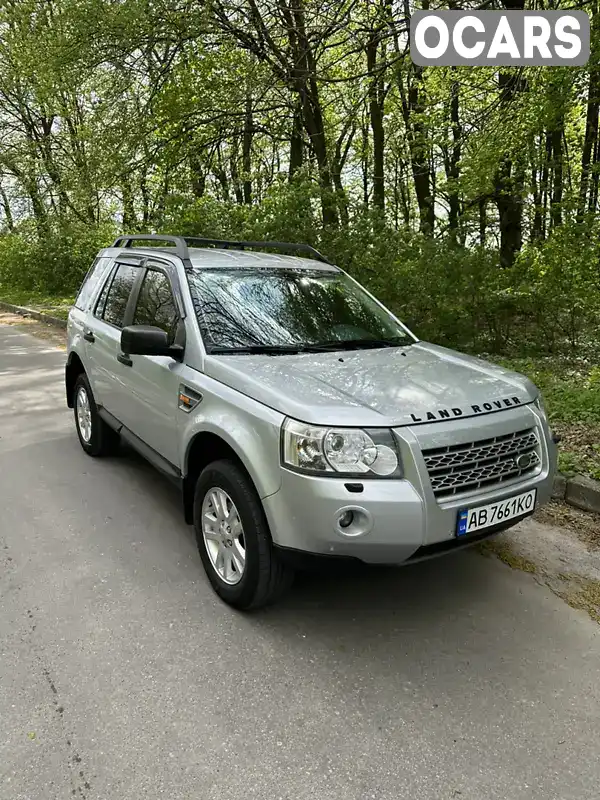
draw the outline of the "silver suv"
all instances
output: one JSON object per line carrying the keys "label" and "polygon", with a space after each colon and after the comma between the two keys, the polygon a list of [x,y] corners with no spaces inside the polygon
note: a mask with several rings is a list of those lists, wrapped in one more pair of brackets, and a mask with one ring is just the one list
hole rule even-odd
{"label": "silver suv", "polygon": [[289,582],[296,566],[320,556],[394,565],[453,551],[513,525],[550,498],[557,452],[538,390],[527,378],[484,361],[418,340],[393,314],[343,271],[307,245],[266,242],[230,242],[169,236],[124,236],[99,253],[84,282],[68,322],[67,398],[83,449],[93,457],[110,453],[119,439],[125,440],[181,487],[185,517],[195,528],[200,554],[211,585],[225,602],[246,610],[271,602]]}

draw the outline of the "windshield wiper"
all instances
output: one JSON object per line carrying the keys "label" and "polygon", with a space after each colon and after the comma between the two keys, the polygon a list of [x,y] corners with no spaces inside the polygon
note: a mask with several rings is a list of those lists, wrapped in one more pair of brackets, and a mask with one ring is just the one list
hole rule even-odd
{"label": "windshield wiper", "polygon": [[213,355],[237,355],[260,354],[272,355],[285,354],[297,354],[305,351],[304,345],[274,345],[262,344],[260,345],[251,345],[235,347],[219,346],[207,346],[207,353]]}
{"label": "windshield wiper", "polygon": [[387,339],[369,339],[337,340],[316,344],[307,344],[302,349],[307,352],[324,352],[340,350],[370,349],[390,347],[406,346],[413,343],[403,338],[391,338]]}

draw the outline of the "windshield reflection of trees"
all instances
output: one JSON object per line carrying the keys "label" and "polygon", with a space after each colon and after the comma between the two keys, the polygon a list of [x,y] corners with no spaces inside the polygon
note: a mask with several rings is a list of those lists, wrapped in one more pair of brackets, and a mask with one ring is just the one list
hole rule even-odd
{"label": "windshield reflection of trees", "polygon": [[285,272],[256,274],[256,272],[235,274],[221,270],[190,276],[195,309],[205,336],[212,344],[232,348],[256,345],[273,345],[314,344],[339,340],[405,337],[404,332],[389,315],[344,276],[294,274]]}

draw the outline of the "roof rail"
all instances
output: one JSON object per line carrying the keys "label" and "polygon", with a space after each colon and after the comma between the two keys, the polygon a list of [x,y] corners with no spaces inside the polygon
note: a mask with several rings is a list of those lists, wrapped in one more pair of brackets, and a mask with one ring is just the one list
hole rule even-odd
{"label": "roof rail", "polygon": [[168,242],[175,245],[175,252],[182,260],[187,268],[191,266],[187,244],[182,237],[170,235],[148,234],[134,234],[117,237],[111,246],[116,247],[131,248],[132,242],[137,241]]}
{"label": "roof rail", "polygon": [[225,249],[271,249],[286,250],[310,255],[321,262],[331,265],[333,264],[316,249],[307,244],[270,241],[234,241],[185,236],[150,234],[131,234],[117,237],[111,246],[128,248],[132,246],[132,242],[139,241],[166,242],[173,244],[176,253],[182,260],[187,268],[192,266],[189,255],[188,242],[194,246],[215,247]]}
{"label": "roof rail", "polygon": [[329,265],[333,265],[330,261],[314,247],[304,243],[295,243],[272,241],[234,241],[184,236],[184,240],[201,246],[214,247],[225,249],[233,248],[242,250],[247,249],[271,249],[286,250],[301,253],[305,253],[320,261]]}

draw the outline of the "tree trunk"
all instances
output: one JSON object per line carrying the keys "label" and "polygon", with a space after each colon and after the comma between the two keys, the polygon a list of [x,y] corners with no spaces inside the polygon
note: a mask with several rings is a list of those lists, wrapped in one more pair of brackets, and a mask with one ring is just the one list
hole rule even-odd
{"label": "tree trunk", "polygon": [[[514,163],[509,155],[505,154],[501,159],[494,177],[494,198],[499,212],[500,242],[500,265],[505,268],[513,265],[516,255],[522,247],[522,215],[524,174],[521,166]],[[499,72],[499,83],[500,103],[505,109],[512,101],[519,91],[523,91],[525,87],[524,81],[518,73]]]}
{"label": "tree trunk", "polygon": [[297,172],[302,168],[304,160],[304,148],[302,128],[302,110],[298,101],[294,107],[292,122],[292,129],[290,139],[289,172],[289,180],[291,181]]}
{"label": "tree trunk", "polygon": [[367,70],[369,77],[369,86],[368,90],[369,102],[369,111],[373,145],[373,205],[384,213],[385,207],[384,159],[385,149],[385,142],[383,122],[384,112],[383,106],[384,92],[382,77],[377,74],[377,62],[380,34],[378,30],[373,30],[366,45],[367,65]]}
{"label": "tree trunk", "polygon": [[564,133],[564,115],[561,114],[560,117],[551,133],[552,171],[552,192],[550,206],[550,215],[552,228],[559,227],[562,223],[563,176],[563,160],[562,145]]}
{"label": "tree trunk", "polygon": [[431,182],[429,156],[429,147],[427,127],[423,121],[425,112],[421,88],[423,68],[412,65],[412,79],[407,94],[406,101],[403,105],[404,118],[407,130],[407,134],[415,192],[419,209],[420,231],[427,236],[433,236],[435,219],[434,212],[434,203],[431,190]]}
{"label": "tree trunk", "polygon": [[551,137],[547,131],[544,137],[545,146],[541,156],[542,162],[539,184],[538,186],[538,171],[539,159],[537,156],[537,150],[541,150],[541,143],[538,148],[534,139],[531,149],[531,160],[532,190],[534,202],[534,219],[531,234],[531,241],[542,241],[545,239],[546,227],[546,220],[547,198],[549,174],[549,165],[552,157],[551,150]]}
{"label": "tree trunk", "polygon": [[335,150],[332,167],[332,177],[336,193],[336,197],[341,221],[343,226],[347,227],[349,223],[348,202],[346,193],[341,178],[343,169],[345,165],[355,133],[356,127],[354,121],[348,120],[343,127],[341,132],[336,141]]}
{"label": "tree trunk", "polygon": [[404,181],[404,168],[402,168],[400,174],[400,195],[402,204],[403,218],[405,227],[409,229],[411,222],[411,211],[410,192],[408,180]]}
{"label": "tree trunk", "polygon": [[34,174],[29,174],[23,171],[12,162],[8,163],[5,162],[8,170],[12,174],[17,178],[24,188],[30,200],[38,237],[42,240],[47,234],[49,229],[47,209],[39,190],[38,181]]}
{"label": "tree trunk", "polygon": [[361,127],[362,139],[361,156],[363,203],[366,210],[369,208],[369,130],[367,121],[364,118]]}
{"label": "tree trunk", "polygon": [[[591,182],[591,163],[598,139],[598,121],[600,97],[600,67],[596,64],[590,67],[588,90],[586,125],[581,164],[581,176],[577,217],[578,222],[582,221],[585,213],[587,200]],[[600,16],[597,12],[594,16],[594,23],[592,27],[592,34],[599,29],[600,25],[597,21]]]}
{"label": "tree trunk", "polygon": [[9,231],[12,232],[14,231],[14,221],[8,197],[2,185],[0,185],[0,198],[2,202],[2,206],[6,222],[6,226]]}
{"label": "tree trunk", "polygon": [[522,176],[509,157],[505,156],[502,160],[496,173],[494,187],[494,194],[499,215],[500,237],[500,265],[505,268],[513,265],[516,255],[522,247]]}
{"label": "tree trunk", "polygon": [[[402,61],[399,60],[396,76],[402,104],[402,111],[405,124],[415,191],[419,209],[420,231],[427,236],[433,236],[435,220],[435,208],[431,188],[431,176],[430,169],[428,127],[425,122],[425,110],[423,92],[423,67],[411,64],[407,79],[407,89],[405,90],[402,75]],[[408,0],[404,0],[405,19],[410,20],[410,8]],[[422,0],[422,10],[429,10],[429,0]],[[396,52],[400,55],[398,41],[396,40]]]}
{"label": "tree trunk", "polygon": [[[532,154],[531,177],[531,189],[533,197],[534,211],[534,218],[531,231],[531,240],[534,242],[543,239],[542,228],[542,200],[541,191],[538,185],[537,174],[537,165]],[[536,149],[532,148],[533,152]]]}
{"label": "tree trunk", "polygon": [[153,212],[153,223],[156,228],[160,230],[164,223],[165,219],[167,198],[169,193],[170,177],[170,171],[168,167],[165,170],[160,193]]}
{"label": "tree trunk", "polygon": [[145,165],[143,165],[141,169],[140,178],[140,192],[142,200],[142,226],[143,230],[147,230],[149,224],[150,214],[150,199]]}
{"label": "tree trunk", "polygon": [[47,174],[55,188],[58,199],[60,213],[65,214],[68,208],[72,208],[67,194],[64,187],[61,173],[55,162],[52,150],[52,127],[54,123],[54,116],[42,116],[40,120],[41,132],[41,140],[38,136],[34,126],[31,127],[29,134],[35,142],[45,167]]}
{"label": "tree trunk", "polygon": [[122,177],[121,187],[123,204],[123,218],[122,223],[124,233],[137,231],[137,220],[135,211],[133,194],[131,188],[128,177]]}
{"label": "tree trunk", "polygon": [[213,169],[214,174],[218,181],[221,187],[222,191],[222,198],[227,204],[230,200],[229,183],[227,174],[221,166],[217,165]]}
{"label": "tree trunk", "polygon": [[194,197],[201,198],[204,196],[206,188],[206,172],[203,168],[201,160],[198,156],[191,154],[189,157],[189,165],[191,177],[191,186]]}
{"label": "tree trunk", "polygon": [[[510,155],[506,154],[501,158],[494,177],[494,199],[498,208],[500,233],[500,266],[509,268],[514,262],[516,255],[522,247],[522,215],[524,174],[521,166],[514,165]],[[505,111],[518,94],[525,89],[526,83],[519,72],[499,72],[498,84],[501,109]],[[507,10],[524,10],[524,0],[503,0],[503,4]]]}
{"label": "tree trunk", "polygon": [[244,197],[238,167],[239,142],[240,134],[239,130],[237,128],[234,132],[230,158],[230,173],[237,204],[241,206],[244,202]]}
{"label": "tree trunk", "polygon": [[219,144],[216,149],[217,157],[217,163],[213,167],[213,172],[218,181],[221,186],[223,194],[223,199],[227,204],[230,200],[229,181],[226,171],[223,166],[222,154],[221,149],[221,145]]}
{"label": "tree trunk", "polygon": [[394,162],[394,171],[393,194],[393,211],[394,229],[399,230],[399,208],[400,204],[399,189],[399,176],[398,157],[395,155]]}
{"label": "tree trunk", "polygon": [[243,200],[246,205],[252,204],[252,182],[251,177],[252,165],[251,160],[252,152],[253,130],[254,125],[253,120],[252,96],[249,90],[246,96],[246,108],[242,147],[243,192]]}
{"label": "tree trunk", "polygon": [[307,36],[303,0],[289,0],[291,6],[282,8],[288,27],[287,33],[293,55],[292,81],[300,99],[303,117],[303,122],[316,158],[319,174],[323,223],[325,227],[338,227],[338,218],[331,175],[321,102],[317,80],[317,69],[311,39]]}
{"label": "tree trunk", "polygon": [[598,197],[600,162],[600,142],[597,137],[595,145],[594,157],[591,172],[591,181],[588,211],[592,215],[596,213]]}
{"label": "tree trunk", "polygon": [[484,247],[486,243],[487,221],[487,197],[481,197],[478,204],[479,208],[479,238],[480,246]]}
{"label": "tree trunk", "polygon": [[460,215],[460,200],[458,183],[460,176],[461,142],[462,134],[459,115],[460,87],[458,81],[453,81],[451,89],[451,96],[450,113],[452,133],[452,147],[449,161],[448,180],[450,185],[449,192],[449,228],[451,240],[456,243],[458,235]]}

